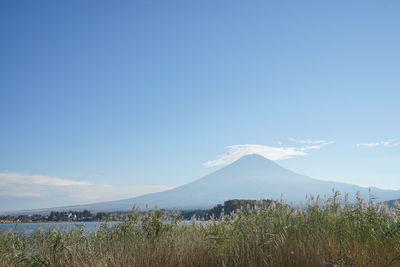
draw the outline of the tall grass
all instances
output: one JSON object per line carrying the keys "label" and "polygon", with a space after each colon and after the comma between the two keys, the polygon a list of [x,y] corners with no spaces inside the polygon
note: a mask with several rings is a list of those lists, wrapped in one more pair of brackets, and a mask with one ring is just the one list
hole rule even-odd
{"label": "tall grass", "polygon": [[87,232],[78,227],[70,231],[63,231],[55,229],[45,231],[37,230],[30,235],[14,232],[4,232],[0,234],[0,266],[332,266],[400,266],[400,209],[388,209],[384,206],[376,204],[371,200],[365,202],[358,196],[358,203],[354,205],[339,199],[339,195],[336,191],[328,201],[310,197],[307,207],[294,209],[286,205],[274,204],[246,209],[214,219],[207,223],[192,222],[188,224],[181,224],[177,216],[167,216],[161,211],[155,211],[144,216],[136,214],[123,223],[111,226],[103,225],[95,232]]}

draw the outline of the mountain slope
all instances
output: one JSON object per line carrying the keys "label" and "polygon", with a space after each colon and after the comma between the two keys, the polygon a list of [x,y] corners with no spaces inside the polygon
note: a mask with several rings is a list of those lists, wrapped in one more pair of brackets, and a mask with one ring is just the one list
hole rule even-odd
{"label": "mountain slope", "polygon": [[[244,157],[229,165],[200,179],[185,185],[163,192],[150,194],[138,197],[108,202],[58,208],[63,210],[70,209],[78,210],[87,209],[95,211],[129,210],[135,205],[142,209],[158,207],[169,209],[173,208],[180,209],[209,208],[230,199],[279,199],[282,198],[289,203],[297,204],[306,202],[306,195],[313,194],[311,195],[330,196],[333,189],[350,194],[350,200],[354,200],[354,196],[358,190],[364,198],[368,198],[368,188],[348,184],[318,180],[292,172],[267,159],[257,155],[250,155]],[[383,190],[376,188],[372,188],[372,194],[380,201],[396,199],[400,198],[400,191],[390,190]]]}
{"label": "mountain slope", "polygon": [[[157,206],[164,208],[193,208],[210,207],[218,203],[222,203],[226,200],[238,198],[245,199],[260,199],[264,198],[273,199],[280,199],[281,197],[288,202],[301,203],[306,201],[306,195],[313,194],[313,195],[330,196],[333,189],[349,193],[351,198],[354,199],[354,195],[359,191],[363,197],[368,198],[368,189],[354,185],[342,183],[323,181],[300,175],[283,168],[274,162],[257,155],[250,155],[244,157],[233,163],[209,175],[190,183],[171,190],[147,195],[135,198],[111,202],[112,204],[121,207],[131,206],[135,204],[141,208]],[[380,200],[386,200],[400,197],[400,191],[388,190],[383,190],[376,188],[372,188],[372,194]]]}

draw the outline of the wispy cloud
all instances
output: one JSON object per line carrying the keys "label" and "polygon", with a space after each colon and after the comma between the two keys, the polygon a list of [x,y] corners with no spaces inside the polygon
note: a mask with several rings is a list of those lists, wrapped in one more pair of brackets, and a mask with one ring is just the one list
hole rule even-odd
{"label": "wispy cloud", "polygon": [[289,141],[291,141],[305,146],[299,148],[299,150],[305,151],[308,150],[319,149],[325,146],[333,143],[332,141],[320,140],[313,140],[307,139],[303,140],[301,139],[289,138]]}
{"label": "wispy cloud", "polygon": [[9,184],[20,184],[37,185],[58,186],[62,186],[85,185],[90,185],[90,183],[86,182],[77,181],[69,180],[61,178],[47,176],[37,175],[30,175],[15,173],[0,173],[0,185]]}
{"label": "wispy cloud", "polygon": [[377,146],[392,147],[399,146],[400,144],[400,143],[395,142],[395,140],[387,140],[383,141],[379,141],[375,142],[363,143],[356,144],[357,147],[379,147]]}
{"label": "wispy cloud", "polygon": [[50,206],[84,204],[89,203],[115,200],[132,197],[157,192],[164,191],[172,188],[167,186],[157,185],[127,186],[119,186],[99,184],[83,181],[76,181],[62,178],[39,175],[32,175],[17,173],[0,173],[0,198],[16,197],[18,198],[29,197],[32,202],[20,207],[13,206],[13,203],[0,203],[0,210],[20,209],[31,208],[42,208],[42,206],[35,205],[35,199],[42,205]]}
{"label": "wispy cloud", "polygon": [[328,144],[332,142],[324,140],[319,140],[303,139],[289,138],[289,141],[296,142],[294,143],[307,144]]}

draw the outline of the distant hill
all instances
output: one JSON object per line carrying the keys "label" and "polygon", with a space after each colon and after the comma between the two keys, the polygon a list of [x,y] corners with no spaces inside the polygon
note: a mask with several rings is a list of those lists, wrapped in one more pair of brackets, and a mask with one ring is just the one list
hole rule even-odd
{"label": "distant hill", "polygon": [[232,200],[225,201],[223,204],[219,204],[210,209],[205,209],[185,211],[182,212],[181,215],[183,219],[190,220],[193,216],[197,219],[210,219],[211,217],[220,218],[222,214],[228,215],[238,210],[250,209],[254,209],[256,207],[261,207],[263,208],[270,207],[273,202],[276,205],[281,205],[280,203],[272,200],[253,200],[236,199]]}
{"label": "distant hill", "polygon": [[385,204],[390,208],[395,208],[395,203],[398,202],[396,203],[400,204],[400,199],[397,199],[393,200],[385,201]]}
{"label": "distant hill", "polygon": [[[306,202],[306,195],[330,196],[333,189],[350,194],[350,201],[354,200],[354,195],[359,191],[364,198],[368,198],[368,188],[350,184],[318,180],[292,172],[280,166],[274,162],[258,155],[248,155],[223,168],[195,181],[164,192],[154,193],[133,198],[87,205],[81,205],[50,209],[36,210],[36,212],[47,212],[54,210],[82,210],[87,209],[95,212],[100,211],[130,210],[135,205],[141,209],[153,208],[156,206],[167,209],[201,209],[210,208],[229,199],[278,199],[283,198],[287,203],[298,204]],[[374,196],[379,201],[384,201],[396,199],[400,199],[400,190],[384,190],[377,188],[371,188]]]}

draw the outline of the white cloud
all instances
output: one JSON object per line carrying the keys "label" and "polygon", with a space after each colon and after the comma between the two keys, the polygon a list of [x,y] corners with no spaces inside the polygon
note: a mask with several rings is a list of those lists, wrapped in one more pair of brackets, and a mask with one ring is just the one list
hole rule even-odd
{"label": "white cloud", "polygon": [[53,177],[38,175],[30,175],[14,173],[0,173],[0,185],[5,184],[22,184],[37,185],[60,186],[86,185],[89,185],[89,183],[76,181]]}
{"label": "white cloud", "polygon": [[[133,197],[150,193],[158,192],[167,190],[172,188],[167,186],[157,185],[129,186],[117,186],[91,183],[83,181],[75,181],[61,178],[39,175],[31,175],[16,173],[0,173],[0,197],[15,197],[19,198],[28,197],[33,200],[37,199],[50,206],[59,205],[72,205],[115,200]],[[10,209],[9,206],[12,206],[12,203],[0,203],[0,210]],[[38,206],[39,209],[44,206]]]}
{"label": "white cloud", "polygon": [[333,143],[332,141],[320,140],[312,140],[308,139],[302,140],[301,139],[289,138],[290,141],[300,144],[304,145],[306,146],[298,148],[303,151],[308,150],[319,149],[325,146]]}
{"label": "white cloud", "polygon": [[221,166],[229,164],[233,162],[246,155],[257,154],[271,160],[282,160],[291,158],[297,156],[303,156],[309,154],[305,151],[319,149],[334,142],[322,140],[300,140],[292,138],[289,138],[289,140],[304,146],[296,147],[291,146],[287,147],[282,147],[282,142],[273,142],[279,145],[279,147],[274,147],[256,144],[250,144],[232,145],[227,147],[228,150],[224,153],[217,156],[215,160],[210,160],[204,163],[203,166],[208,167]]}
{"label": "white cloud", "polygon": [[322,145],[332,143],[324,140],[317,140],[303,139],[305,140],[293,138],[289,138],[290,141],[302,144],[318,144]]}
{"label": "white cloud", "polygon": [[376,147],[380,146],[389,147],[399,146],[400,144],[395,142],[394,140],[387,140],[385,141],[372,142],[366,143],[360,143],[355,145],[358,147]]}
{"label": "white cloud", "polygon": [[291,158],[295,156],[300,156],[307,155],[307,153],[294,147],[273,147],[261,145],[253,144],[246,144],[242,145],[233,145],[227,147],[228,151],[216,157],[216,159],[208,161],[203,164],[205,167],[209,167],[225,165],[229,164],[233,162],[246,155],[257,154],[271,160],[281,160]]}

